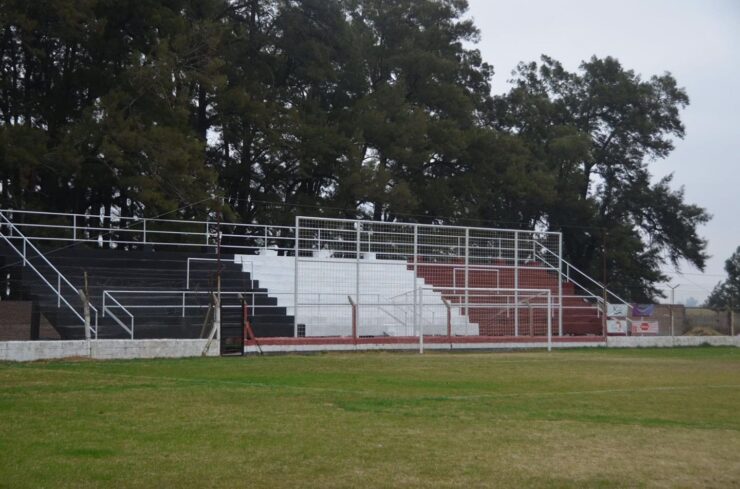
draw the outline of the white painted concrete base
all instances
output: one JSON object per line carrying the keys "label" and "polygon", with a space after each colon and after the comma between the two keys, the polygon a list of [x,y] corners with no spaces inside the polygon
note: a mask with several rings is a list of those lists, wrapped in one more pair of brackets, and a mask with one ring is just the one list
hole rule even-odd
{"label": "white painted concrete base", "polygon": [[[0,361],[30,361],[82,357],[98,359],[171,358],[196,357],[201,356],[207,342],[203,339],[152,339],[147,340],[47,341],[18,341],[0,342]],[[673,337],[608,337],[606,342],[553,342],[553,349],[589,347],[630,348],[648,347],[699,346],[705,344],[716,346],[731,346],[740,347],[740,336],[733,337],[722,336]],[[404,344],[270,345],[261,346],[264,353],[301,353],[331,351],[369,351],[382,350],[405,351],[418,351],[418,344],[404,343]],[[545,349],[548,345],[543,342],[521,343],[425,343],[424,348],[428,351],[494,350]],[[219,344],[214,340],[206,356],[219,356]],[[249,346],[244,349],[247,354],[259,353],[256,346]]]}
{"label": "white painted concrete base", "polygon": [[[82,340],[60,341],[20,341],[0,342],[0,361],[29,361],[68,358],[73,357],[86,357],[96,359],[170,358],[194,357],[201,356],[207,342],[205,339],[157,339],[125,340],[98,340],[88,341]],[[219,356],[219,342],[213,341],[207,355],[214,356]]]}
{"label": "white painted concrete base", "polygon": [[[349,345],[345,344],[325,345],[264,345],[260,347],[263,353],[304,353],[333,351],[337,352],[390,350],[395,351],[419,351],[419,345],[411,343],[401,344],[365,344]],[[547,349],[547,343],[541,342],[524,343],[520,342],[510,343],[493,342],[489,343],[425,343],[424,351],[453,351],[476,350],[494,351],[498,350]],[[602,347],[607,346],[605,342],[559,342],[551,344],[553,349],[588,347]],[[255,346],[245,346],[245,354],[255,354],[261,351]]]}
{"label": "white painted concrete base", "polygon": [[649,337],[645,336],[641,337],[636,336],[624,337],[615,337],[607,337],[607,346],[611,348],[659,347],[663,347],[700,346],[706,344],[714,346],[731,346],[740,347],[740,336],[684,336],[668,337],[664,336],[656,337]]}

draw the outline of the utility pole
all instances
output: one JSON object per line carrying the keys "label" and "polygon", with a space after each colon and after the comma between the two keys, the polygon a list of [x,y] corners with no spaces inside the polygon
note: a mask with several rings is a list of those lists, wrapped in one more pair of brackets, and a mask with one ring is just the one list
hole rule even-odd
{"label": "utility pole", "polygon": [[679,287],[682,284],[677,284],[673,286],[669,285],[668,286],[671,290],[671,300],[670,309],[671,331],[671,337],[674,337],[675,333],[674,326],[674,315],[675,293],[675,289]]}

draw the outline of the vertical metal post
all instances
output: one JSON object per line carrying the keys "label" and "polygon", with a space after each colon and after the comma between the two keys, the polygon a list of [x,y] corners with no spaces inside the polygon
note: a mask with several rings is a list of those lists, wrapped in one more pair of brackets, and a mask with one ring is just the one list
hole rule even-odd
{"label": "vertical metal post", "polygon": [[61,275],[58,271],[57,280],[57,307],[59,308],[61,305]]}
{"label": "vertical metal post", "polygon": [[182,295],[182,317],[185,317],[185,302],[186,304],[185,292],[183,292]]}
{"label": "vertical metal post", "polygon": [[418,224],[414,224],[413,251],[413,256],[414,260],[413,265],[413,328],[414,335],[418,333],[418,321],[417,298],[417,287],[418,265],[418,261],[419,257],[418,252]]}
{"label": "vertical metal post", "polygon": [[[299,257],[300,221],[300,217],[296,216],[295,220],[294,237],[294,337],[298,337],[298,287],[299,273],[298,269]],[[252,280],[254,280],[254,275],[251,276]]]}
{"label": "vertical metal post", "polygon": [[360,299],[360,259],[361,239],[362,223],[358,220],[356,223],[356,281],[355,286],[356,304],[356,313],[355,315],[357,327],[359,330],[360,315],[359,317]]}
{"label": "vertical metal post", "polygon": [[[563,335],[563,295],[562,291],[563,287],[562,280],[562,275],[558,276],[558,335],[561,336]],[[558,269],[560,274],[562,274],[562,267],[563,262],[562,257],[563,252],[562,245],[563,242],[562,237],[562,233],[558,233]]]}
{"label": "vertical metal post", "polygon": [[22,242],[23,244],[22,250],[23,252],[23,266],[26,266],[27,262],[26,253],[26,244],[27,240],[25,237]]}
{"label": "vertical metal post", "polygon": [[146,244],[147,242],[147,219],[143,219],[143,243]]}
{"label": "vertical metal post", "polygon": [[519,231],[514,231],[514,305],[514,314],[515,332],[515,336],[519,336],[519,262]]}
{"label": "vertical metal post", "polygon": [[602,229],[602,273],[603,287],[602,294],[604,313],[602,317],[602,336],[607,337],[607,322],[608,308],[607,285],[607,264],[606,255],[607,251],[606,244],[606,231]]}
{"label": "vertical metal post", "polygon": [[77,216],[75,213],[73,216],[73,242],[76,241],[77,231]]}
{"label": "vertical metal post", "polygon": [[674,286],[667,286],[671,289],[671,293],[670,316],[670,329],[671,337],[675,337],[674,322],[674,315],[675,293],[675,289],[679,287],[682,284],[677,284]]}
{"label": "vertical metal post", "polygon": [[263,240],[264,238],[263,244],[263,248],[266,250],[268,247],[268,234],[267,227],[265,224],[264,229],[264,235]]}
{"label": "vertical metal post", "polygon": [[[465,260],[464,264],[465,284],[465,306],[464,311],[467,325],[469,321],[469,279],[469,228],[465,228]],[[454,269],[453,274],[454,276]]]}
{"label": "vertical metal post", "polygon": [[552,349],[552,308],[551,293],[548,289],[547,294],[548,307],[547,312],[547,349],[549,353]]}
{"label": "vertical metal post", "polygon": [[[424,353],[424,333],[423,320],[423,316],[419,319],[419,353],[422,354]],[[420,311],[423,315],[423,301],[424,288],[419,288],[420,296],[419,301]]]}

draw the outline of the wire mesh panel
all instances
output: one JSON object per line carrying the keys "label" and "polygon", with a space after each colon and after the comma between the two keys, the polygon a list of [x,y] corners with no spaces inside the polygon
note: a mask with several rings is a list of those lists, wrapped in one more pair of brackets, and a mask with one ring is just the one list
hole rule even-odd
{"label": "wire mesh panel", "polygon": [[534,299],[523,290],[547,290],[555,306],[554,324],[561,325],[558,312],[562,299],[562,286],[559,278],[560,234],[553,233],[401,223],[298,217],[296,224],[295,298],[296,331],[305,331],[305,336],[417,336],[422,330],[425,335],[471,335],[498,336],[543,335],[548,317],[539,295]]}

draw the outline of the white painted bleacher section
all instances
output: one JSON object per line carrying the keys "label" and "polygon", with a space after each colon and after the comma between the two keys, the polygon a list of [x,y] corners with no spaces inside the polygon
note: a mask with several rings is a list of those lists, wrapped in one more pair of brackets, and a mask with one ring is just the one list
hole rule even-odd
{"label": "white painted bleacher section", "polygon": [[[325,251],[318,251],[314,257],[301,257],[298,263],[298,300],[297,324],[305,324],[305,336],[351,336],[352,310],[348,296],[357,302],[357,263],[355,259],[335,258]],[[381,260],[369,255],[360,261],[360,296],[358,311],[358,336],[413,336],[419,334],[414,329],[413,305],[414,273],[403,260]],[[259,287],[267,289],[270,296],[277,298],[278,306],[285,307],[289,315],[296,314],[294,297],[296,274],[294,257],[278,256],[276,252],[268,249],[257,255],[235,255],[235,263],[242,265],[243,272],[252,273],[252,279],[259,281]],[[427,288],[417,296],[420,323],[425,335],[447,335],[447,309],[440,294]],[[459,307],[451,306],[452,335],[478,335],[478,324],[469,323]],[[428,286],[422,278],[416,278],[417,288]]]}

